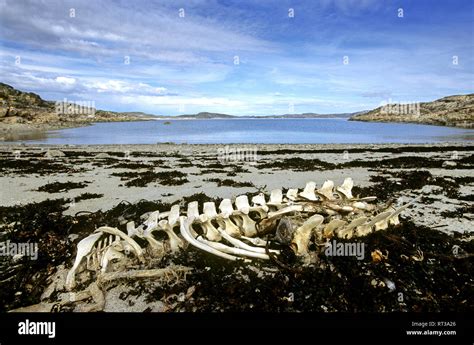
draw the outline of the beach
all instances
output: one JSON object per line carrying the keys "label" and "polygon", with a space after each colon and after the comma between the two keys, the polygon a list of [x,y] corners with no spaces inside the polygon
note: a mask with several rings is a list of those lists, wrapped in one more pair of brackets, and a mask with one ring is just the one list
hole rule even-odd
{"label": "beach", "polygon": [[[283,269],[270,262],[255,261],[249,264],[218,259],[190,246],[179,254],[169,254],[152,264],[152,268],[171,269],[182,267],[190,271],[183,277],[175,272],[172,280],[165,283],[160,280],[125,281],[117,284],[101,285],[100,310],[112,312],[175,311],[373,311],[436,311],[471,310],[467,296],[472,285],[472,265],[468,264],[473,242],[474,146],[466,142],[418,145],[398,144],[270,145],[183,145],[171,144],[143,145],[0,145],[0,220],[0,239],[6,243],[31,243],[38,246],[37,259],[0,257],[1,310],[52,311],[58,299],[68,300],[62,282],[71,266],[78,242],[102,226],[116,227],[124,231],[128,222],[142,223],[142,215],[154,211],[167,212],[172,205],[212,201],[218,204],[224,198],[234,199],[243,193],[250,197],[264,192],[267,200],[272,189],[303,188],[311,180],[319,187],[328,179],[339,185],[349,176],[354,180],[354,197],[377,196],[376,204],[412,205],[401,214],[400,225],[364,237],[356,242],[366,247],[363,261],[353,257],[321,257],[317,265],[302,266],[284,256],[280,258],[298,269]],[[91,311],[90,301],[82,304],[61,302],[61,311]]]}
{"label": "beach", "polygon": [[[437,227],[440,231],[453,232],[472,231],[472,202],[474,174],[472,168],[474,147],[468,143],[424,145],[377,144],[371,145],[178,145],[171,144],[139,145],[44,146],[2,145],[0,149],[3,164],[0,179],[1,186],[0,206],[10,206],[39,202],[49,199],[64,198],[72,205],[65,212],[70,215],[80,211],[110,210],[123,200],[132,203],[144,200],[172,203],[201,192],[212,198],[230,198],[259,191],[267,193],[276,188],[303,188],[307,182],[313,181],[319,186],[329,179],[340,185],[346,177],[352,177],[356,186],[364,188],[394,184],[393,192],[387,190],[385,197],[408,201],[418,196],[424,196],[407,214],[419,224]],[[250,157],[232,157],[232,150],[252,149]],[[45,157],[48,151],[61,151],[65,157]],[[139,182],[140,176],[146,176],[150,171],[165,176],[159,177],[152,176]],[[65,184],[62,188],[48,190],[48,184]],[[94,198],[81,200],[83,193],[96,194]],[[219,157],[220,149],[223,153],[225,148],[231,152],[228,156]]]}

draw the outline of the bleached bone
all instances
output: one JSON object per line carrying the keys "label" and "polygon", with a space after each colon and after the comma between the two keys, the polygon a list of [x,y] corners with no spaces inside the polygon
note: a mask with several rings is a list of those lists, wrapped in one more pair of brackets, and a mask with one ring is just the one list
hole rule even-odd
{"label": "bleached bone", "polygon": [[66,280],[66,288],[71,291],[75,286],[75,277],[76,271],[81,263],[84,257],[90,253],[95,243],[99,240],[103,233],[95,233],[90,235],[82,240],[77,244],[77,252],[75,261],[72,268],[68,273]]}
{"label": "bleached bone", "polygon": [[236,206],[239,211],[245,214],[248,214],[250,210],[250,207],[249,203],[248,198],[246,195],[241,195],[236,198],[235,203]]}
{"label": "bleached bone", "polygon": [[203,206],[203,212],[209,219],[213,219],[217,217],[217,213],[215,203],[213,202],[205,202]]}
{"label": "bleached bone", "polygon": [[312,181],[307,183],[303,191],[304,192],[299,193],[299,195],[306,199],[314,201],[317,200],[316,194],[315,193],[316,183]]}
{"label": "bleached bone", "polygon": [[356,198],[352,199],[356,201],[361,201],[370,202],[375,200],[378,198],[375,196],[369,196],[371,197]]}
{"label": "bleached bone", "polygon": [[219,242],[210,241],[205,239],[201,237],[198,237],[197,240],[217,250],[222,253],[227,253],[229,254],[242,256],[246,257],[263,259],[268,260],[269,258],[268,254],[263,254],[255,252],[248,251],[240,248],[237,248],[231,247]]}
{"label": "bleached bone", "polygon": [[338,219],[333,219],[327,224],[323,230],[323,236],[326,238],[332,237],[337,229],[345,225],[346,223],[345,221]]}
{"label": "bleached bone", "polygon": [[172,276],[176,276],[178,274],[184,275],[192,271],[192,268],[181,266],[177,266],[173,265],[165,268],[145,270],[132,270],[124,272],[112,272],[101,275],[100,279],[102,282],[106,282],[115,280],[120,279],[130,279],[153,278],[164,278]]}
{"label": "bleached bone", "polygon": [[284,215],[303,211],[303,205],[291,205],[287,207],[286,207],[274,212],[270,212],[268,215],[268,219],[271,219],[279,217]]}
{"label": "bleached bone", "polygon": [[332,210],[337,212],[338,213],[349,213],[354,211],[354,208],[350,206],[344,205],[346,206],[340,206],[336,204],[329,204],[329,202],[326,206]]}
{"label": "bleached bone", "polygon": [[304,222],[298,229],[296,229],[292,243],[295,247],[296,251],[296,254],[302,256],[308,254],[308,248],[311,237],[313,230],[323,223],[324,217],[320,215],[315,214]]}
{"label": "bleached bone", "polygon": [[326,180],[323,185],[320,189],[316,190],[316,193],[324,198],[324,199],[329,200],[333,200],[335,199],[333,193],[334,186],[334,182],[330,180]]}
{"label": "bleached bone", "polygon": [[267,217],[268,208],[265,204],[265,207],[259,206],[251,206],[249,212],[249,213],[253,212],[258,213],[260,219],[263,219]]}
{"label": "bleached bone", "polygon": [[353,199],[352,191],[353,185],[353,181],[351,177],[345,179],[342,185],[336,188],[336,192],[343,198],[350,200]]}
{"label": "bleached bone", "polygon": [[281,205],[283,201],[283,197],[282,190],[280,189],[274,189],[273,191],[272,189],[270,196],[270,201],[266,204],[269,206],[273,206],[277,207]]}
{"label": "bleached bone", "polygon": [[215,249],[204,243],[197,240],[191,234],[189,230],[190,222],[186,217],[182,216],[180,218],[180,232],[183,237],[188,242],[192,245],[202,250],[210,253],[217,256],[233,261],[238,260],[238,257],[224,253],[220,251]]}
{"label": "bleached bone", "polygon": [[298,189],[289,189],[286,194],[286,197],[291,201],[295,201],[298,197]]}
{"label": "bleached bone", "polygon": [[[237,215],[239,220],[241,221],[240,225],[243,232],[245,236],[252,237],[257,234],[256,225],[255,221],[249,217],[250,207],[247,195],[241,195],[236,198],[235,204],[237,208],[238,212],[234,212],[234,215]],[[235,220],[235,217],[231,218]]]}
{"label": "bleached bone", "polygon": [[344,229],[343,228],[343,233],[340,235],[343,236],[346,234],[352,233],[354,232],[357,237],[360,237],[368,235],[372,230],[370,227],[364,228],[365,227],[360,227],[361,225],[366,223],[368,219],[367,217],[362,217],[355,219]]}
{"label": "bleached bone", "polygon": [[187,217],[190,221],[194,221],[194,220],[199,218],[198,202],[197,201],[193,201],[188,204],[187,213]]}
{"label": "bleached bone", "polygon": [[146,240],[154,253],[159,253],[163,251],[163,244],[158,241],[153,237],[152,232],[158,229],[158,222],[157,224],[158,216],[157,211],[152,213],[148,219],[148,221],[143,224],[147,226],[146,230],[143,230],[142,226],[136,228],[134,222],[127,223],[127,232],[128,236],[132,237],[138,237]]}
{"label": "bleached bone", "polygon": [[267,245],[267,241],[261,239],[257,237],[253,238],[248,237],[244,236],[241,236],[240,238],[249,242],[255,246],[264,247]]}
{"label": "bleached bone", "polygon": [[417,197],[408,203],[400,207],[393,212],[388,219],[389,223],[393,225],[397,225],[400,223],[398,217],[401,213],[402,212],[410,206],[414,204],[416,202],[422,197],[420,196],[418,197]]}
{"label": "bleached bone", "polygon": [[199,218],[200,224],[204,231],[204,235],[210,240],[218,241],[222,238],[221,237],[218,232],[214,225],[212,223],[212,219],[211,219],[207,216],[205,214],[201,214]]}
{"label": "bleached bone", "polygon": [[252,202],[255,208],[261,208],[265,213],[268,212],[269,209],[266,203],[265,197],[263,193],[260,193],[252,198]]}
{"label": "bleached bone", "polygon": [[364,224],[357,226],[356,230],[356,234],[359,236],[365,236],[370,233],[371,233],[375,224],[384,220],[388,217],[389,217],[392,212],[384,212],[379,214],[372,219],[368,222]]}
{"label": "bleached bone", "polygon": [[388,220],[389,218],[392,214],[392,212],[388,211],[386,212],[384,212],[376,216],[371,222],[375,228],[376,231],[381,230],[388,228]]}
{"label": "bleached bone", "polygon": [[130,245],[133,249],[133,251],[137,257],[140,261],[140,262],[144,262],[143,251],[141,247],[130,237],[126,234],[119,230],[115,228],[103,226],[97,229],[96,232],[101,232],[119,236],[119,237]]}
{"label": "bleached bone", "polygon": [[[150,213],[147,219],[143,224],[144,225],[145,225],[147,230],[150,231],[157,226],[161,215],[159,211],[155,211]],[[130,237],[134,237],[132,236],[129,234]]]}
{"label": "bleached bone", "polygon": [[372,208],[365,202],[360,201],[356,201],[351,204],[353,208],[361,210],[368,210]]}
{"label": "bleached bone", "polygon": [[170,210],[170,212],[168,216],[168,222],[171,228],[172,230],[173,228],[179,220],[180,214],[180,209],[179,205],[173,205]]}
{"label": "bleached bone", "polygon": [[137,229],[135,226],[134,222],[132,221],[133,222],[129,222],[126,224],[127,234],[128,236],[132,238],[140,235],[140,229]]}
{"label": "bleached bone", "polygon": [[231,201],[230,199],[223,199],[219,206],[221,212],[220,216],[222,217],[218,221],[223,228],[224,228],[225,232],[231,236],[236,237],[240,237],[241,235],[240,228],[229,218],[234,212]]}
{"label": "bleached bone", "polygon": [[170,247],[172,252],[177,252],[182,246],[183,248],[183,243],[182,241],[176,234],[173,230],[168,220],[163,219],[159,222],[157,230],[161,230],[165,232],[168,236]]}
{"label": "bleached bone", "polygon": [[220,212],[221,210],[221,215],[226,218],[230,217],[233,213],[234,211],[231,200],[229,199],[223,199],[220,204],[219,207]]}
{"label": "bleached bone", "polygon": [[105,251],[102,257],[101,264],[101,272],[104,273],[106,272],[109,262],[115,259],[124,259],[125,255],[121,252],[112,246],[109,246]]}
{"label": "bleached bone", "polygon": [[[259,247],[253,247],[249,245],[248,245],[241,241],[228,235],[225,231],[219,228],[218,229],[219,233],[221,234],[223,238],[233,245],[244,250],[263,254],[267,253],[265,252],[267,251],[263,248]],[[271,249],[269,250],[275,254],[279,254],[279,251]]]}

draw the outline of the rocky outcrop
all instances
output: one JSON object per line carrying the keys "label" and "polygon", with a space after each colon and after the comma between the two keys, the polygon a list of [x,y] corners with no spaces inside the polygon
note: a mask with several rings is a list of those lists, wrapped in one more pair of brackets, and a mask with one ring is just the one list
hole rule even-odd
{"label": "rocky outcrop", "polygon": [[389,122],[406,122],[424,124],[470,128],[474,128],[474,94],[468,94],[466,95],[458,95],[445,97],[431,102],[427,102],[407,104],[388,104],[365,113],[352,116],[349,120],[362,121]]}
{"label": "rocky outcrop", "polygon": [[84,104],[80,105],[71,103],[59,103],[44,100],[38,95],[34,93],[23,92],[3,83],[0,83],[0,124],[25,124],[41,126],[46,125],[57,127],[67,127],[95,122],[137,121],[155,118],[151,115],[140,113],[126,113],[98,110]]}

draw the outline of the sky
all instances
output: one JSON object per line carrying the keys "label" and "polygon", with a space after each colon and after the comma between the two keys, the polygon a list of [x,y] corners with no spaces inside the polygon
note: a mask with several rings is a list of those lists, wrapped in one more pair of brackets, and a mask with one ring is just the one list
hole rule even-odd
{"label": "sky", "polygon": [[371,109],[386,103],[430,101],[449,95],[474,93],[474,0],[435,1],[431,0],[258,0],[211,0],[111,1],[0,0],[0,81],[22,90],[37,93],[44,99],[56,101],[92,101],[98,109],[118,111],[139,111],[162,115],[191,114],[204,111],[241,115],[262,115],[313,112],[326,114],[352,112]]}

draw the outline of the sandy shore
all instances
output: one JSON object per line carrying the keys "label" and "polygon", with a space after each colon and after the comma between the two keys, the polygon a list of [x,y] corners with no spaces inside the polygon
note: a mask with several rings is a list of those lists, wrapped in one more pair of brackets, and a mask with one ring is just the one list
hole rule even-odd
{"label": "sandy shore", "polygon": [[[249,265],[217,258],[191,246],[184,251],[153,259],[147,267],[173,269],[174,265],[183,265],[193,272],[184,278],[174,274],[175,280],[164,282],[155,279],[117,282],[100,288],[96,296],[78,304],[63,303],[61,311],[83,311],[102,300],[100,309],[108,312],[179,311],[291,311],[333,312],[446,311],[473,310],[469,302],[473,284],[472,264],[474,217],[473,197],[474,185],[474,146],[466,143],[436,145],[147,145],[57,146],[0,145],[0,241],[39,244],[38,261],[0,255],[0,310],[52,311],[58,300],[68,301],[63,282],[74,260],[77,242],[101,226],[108,225],[125,230],[126,223],[133,219],[137,224],[144,213],[157,210],[166,211],[175,203],[216,201],[220,198],[232,198],[242,194],[254,195],[262,191],[268,195],[273,188],[303,188],[309,180],[320,186],[328,178],[340,185],[347,176],[354,179],[353,195],[376,197],[381,206],[391,202],[400,205],[418,198],[411,207],[403,212],[400,225],[384,231],[373,232],[360,241],[367,248],[364,260],[347,257],[333,257],[320,254],[315,265],[303,266],[292,258],[289,247],[279,258],[292,267],[283,268],[272,261],[254,261]],[[88,272],[84,272],[82,290],[92,281]],[[382,261],[374,260],[374,253],[381,253]]]}
{"label": "sandy shore", "polygon": [[[352,177],[357,186],[363,188],[383,186],[383,182],[377,184],[380,178],[396,187],[394,193],[387,189],[386,197],[402,203],[422,195],[422,199],[407,213],[415,222],[449,232],[474,231],[472,200],[474,188],[473,156],[474,146],[464,143],[454,144],[446,143],[437,145],[233,145],[175,145],[171,144],[143,145],[61,146],[1,145],[0,152],[3,167],[0,172],[0,206],[12,206],[42,201],[48,199],[66,198],[70,204],[65,214],[74,214],[81,211],[109,210],[124,200],[131,203],[146,200],[172,203],[195,194],[203,193],[210,197],[227,198],[260,190],[267,193],[276,188],[303,188],[308,181],[315,181],[318,186],[329,178],[339,185],[347,177]],[[432,177],[413,183],[412,173],[424,171]],[[64,157],[46,158],[47,152],[57,150],[64,153]],[[237,157],[232,155],[233,150],[245,150],[246,156]],[[84,198],[84,193],[90,193],[95,198]]]}

